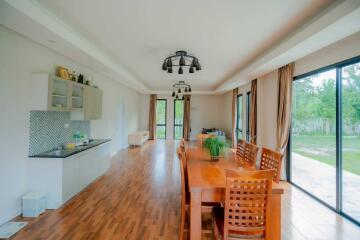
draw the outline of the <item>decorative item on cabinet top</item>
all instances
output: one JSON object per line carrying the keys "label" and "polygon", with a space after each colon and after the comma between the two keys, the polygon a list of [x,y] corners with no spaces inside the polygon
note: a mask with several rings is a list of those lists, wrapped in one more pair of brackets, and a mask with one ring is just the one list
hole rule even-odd
{"label": "decorative item on cabinet top", "polygon": [[35,73],[31,75],[30,92],[29,96],[30,110],[47,111],[62,111],[74,113],[76,116],[76,120],[93,120],[101,118],[102,110],[102,91],[99,89],[94,87],[81,84],[63,79],[54,75],[42,73]]}

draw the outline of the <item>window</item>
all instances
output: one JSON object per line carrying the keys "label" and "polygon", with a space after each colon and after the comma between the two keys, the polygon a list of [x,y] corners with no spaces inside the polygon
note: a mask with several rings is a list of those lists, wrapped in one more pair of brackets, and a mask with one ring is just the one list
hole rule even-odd
{"label": "window", "polygon": [[292,123],[289,166],[289,181],[344,216],[359,224],[360,220],[360,195],[358,189],[360,182],[360,56],[352,59],[294,78],[292,108]]}
{"label": "window", "polygon": [[251,98],[251,92],[247,92],[246,95],[246,141],[250,141],[250,114]]}
{"label": "window", "polygon": [[237,129],[236,134],[237,132],[237,139],[239,139],[243,138],[243,105],[243,95],[241,94],[237,96]]}
{"label": "window", "polygon": [[174,139],[182,139],[183,137],[183,124],[184,106],[184,101],[180,99],[175,99],[174,102]]}
{"label": "window", "polygon": [[156,127],[157,125],[156,132],[156,138],[159,139],[166,139],[166,128],[167,110],[167,100],[165,99],[157,99],[156,114]]}

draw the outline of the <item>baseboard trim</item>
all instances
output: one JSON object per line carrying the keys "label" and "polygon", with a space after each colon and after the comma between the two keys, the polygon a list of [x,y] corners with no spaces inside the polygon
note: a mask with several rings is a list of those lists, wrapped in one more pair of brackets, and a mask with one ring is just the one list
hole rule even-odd
{"label": "baseboard trim", "polygon": [[18,209],[0,218],[0,226],[9,221],[13,219],[21,214],[21,209]]}

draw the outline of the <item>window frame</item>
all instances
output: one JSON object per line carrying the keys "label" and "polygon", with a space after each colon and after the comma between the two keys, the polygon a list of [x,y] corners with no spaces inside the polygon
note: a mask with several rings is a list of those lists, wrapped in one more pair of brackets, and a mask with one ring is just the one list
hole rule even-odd
{"label": "window frame", "polygon": [[156,133],[156,139],[167,139],[167,99],[160,98],[155,100],[157,101],[156,104],[159,101],[164,101],[165,103],[165,122],[164,124],[160,124],[156,123],[156,127],[160,126],[164,126],[165,128],[165,137],[163,138],[158,138]]}
{"label": "window frame", "polygon": [[360,55],[355,57],[342,61],[313,70],[303,74],[298,75],[293,77],[293,81],[294,81],[335,69],[336,71],[336,137],[336,203],[336,207],[335,208],[300,186],[293,182],[292,181],[292,172],[291,167],[292,163],[291,154],[292,150],[291,145],[291,139],[292,135],[291,127],[292,123],[291,121],[289,136],[289,140],[287,148],[286,170],[287,176],[287,181],[291,184],[322,204],[345,218],[357,225],[360,226],[360,222],[355,219],[346,213],[343,212],[343,206],[342,208],[343,200],[343,179],[342,175],[343,169],[343,161],[342,154],[343,150],[342,145],[342,104],[342,68],[347,67],[347,66],[360,63]]}
{"label": "window frame", "polygon": [[[242,140],[243,130],[243,111],[244,113],[243,108],[243,95],[242,93],[237,95],[237,101],[236,118],[237,116],[236,123],[236,138],[238,141],[239,137],[240,132],[241,134],[241,138]],[[238,126],[240,126],[239,123],[239,99],[241,96],[241,111],[242,109],[241,116],[241,128]]]}
{"label": "window frame", "polygon": [[[182,132],[182,139],[184,136],[184,130],[183,125],[185,124],[181,123],[183,124],[176,124],[175,122],[176,116],[175,111],[176,113],[176,101],[182,101],[183,103],[183,107],[184,105],[184,100],[180,99],[174,99],[174,112],[173,127],[173,138],[174,140],[178,140],[180,139],[176,139],[175,136],[175,128],[181,126],[183,131]],[[184,116],[184,111],[183,114]]]}

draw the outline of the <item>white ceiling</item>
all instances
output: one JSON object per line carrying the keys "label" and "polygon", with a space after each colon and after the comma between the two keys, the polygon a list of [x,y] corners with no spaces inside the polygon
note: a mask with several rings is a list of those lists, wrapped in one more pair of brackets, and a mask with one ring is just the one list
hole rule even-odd
{"label": "white ceiling", "polygon": [[[128,0],[86,0],[81,1],[65,0],[0,0],[0,24],[121,83],[141,93],[171,94],[171,84],[178,80],[184,80],[192,85],[193,94],[221,94],[282,66],[296,60],[348,36],[360,31],[360,0],[232,0],[222,1],[214,0],[178,1],[160,0],[144,1]],[[203,70],[192,75],[186,73],[182,75],[165,73],[161,69],[162,62],[165,57],[179,49],[183,49],[197,56],[200,60]]]}
{"label": "white ceiling", "polygon": [[[214,90],[229,79],[236,72],[311,18],[333,1],[329,0],[228,0],[224,1],[214,0],[186,0],[178,1],[160,0],[144,1],[134,0],[89,0],[85,1],[63,0],[38,0],[41,4],[72,28],[107,54],[116,63],[124,68],[145,85],[151,91],[162,91],[171,89],[171,85],[178,80],[185,80],[198,90]],[[186,72],[182,75],[165,73],[161,69],[163,59],[177,50],[186,50],[199,58],[203,70],[191,75]]]}

